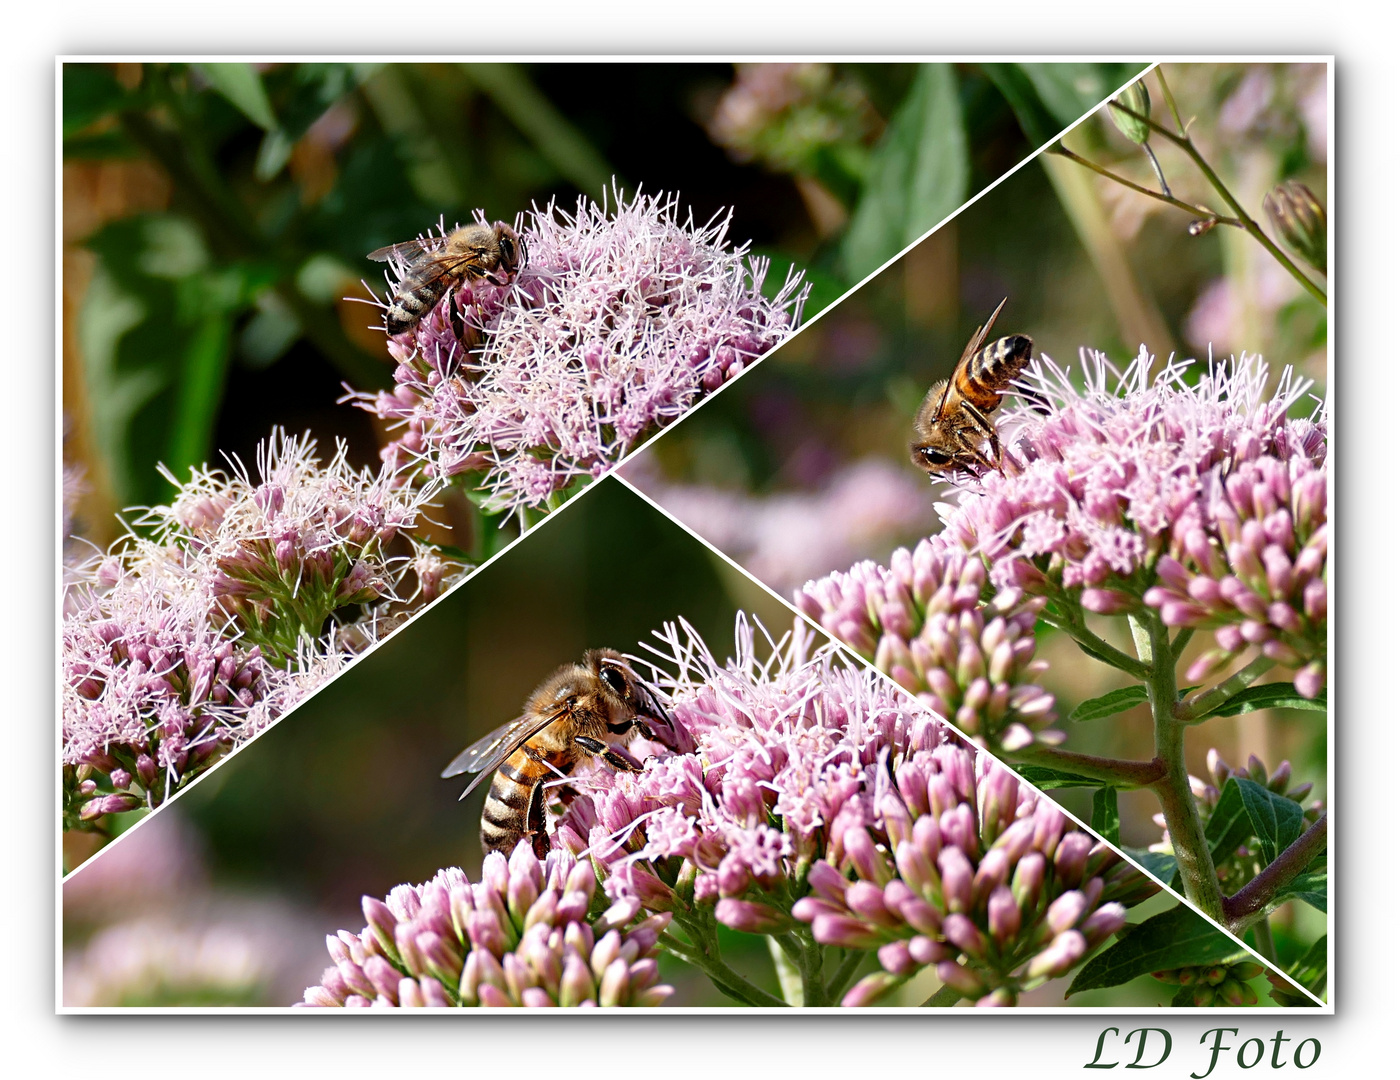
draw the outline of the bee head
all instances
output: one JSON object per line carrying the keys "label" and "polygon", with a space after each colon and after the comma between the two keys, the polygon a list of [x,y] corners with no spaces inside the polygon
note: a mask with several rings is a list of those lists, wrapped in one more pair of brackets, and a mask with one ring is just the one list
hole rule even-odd
{"label": "bee head", "polygon": [[953,455],[931,446],[915,444],[911,446],[911,459],[916,466],[931,473],[945,471],[953,466],[955,459]]}

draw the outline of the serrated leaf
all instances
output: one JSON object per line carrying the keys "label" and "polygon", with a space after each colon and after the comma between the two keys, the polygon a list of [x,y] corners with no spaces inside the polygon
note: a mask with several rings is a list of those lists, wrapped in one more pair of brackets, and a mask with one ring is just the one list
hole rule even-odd
{"label": "serrated leaf", "polygon": [[1293,899],[1297,899],[1324,913],[1328,911],[1328,874],[1325,868],[1317,871],[1306,871],[1293,879],[1278,892],[1275,898],[1277,902]]}
{"label": "serrated leaf", "polygon": [[277,126],[277,121],[260,76],[250,63],[203,63],[191,65],[201,73],[213,89],[223,96],[257,126],[265,130],[271,130]]}
{"label": "serrated leaf", "polygon": [[1108,693],[1081,703],[1068,716],[1070,722],[1082,722],[1100,719],[1120,713],[1139,704],[1145,703],[1148,699],[1146,688],[1138,684],[1113,690]]}
{"label": "serrated leaf", "polygon": [[1165,852],[1156,852],[1143,848],[1129,848],[1123,849],[1133,861],[1151,876],[1165,884],[1169,884],[1177,874],[1178,868],[1175,856]]}
{"label": "serrated leaf", "polygon": [[1273,792],[1251,780],[1239,778],[1232,778],[1238,785],[1253,833],[1261,842],[1265,863],[1272,863],[1278,855],[1301,835],[1304,820],[1302,807],[1297,803]]}
{"label": "serrated leaf", "polygon": [[855,282],[887,261],[961,205],[966,196],[970,173],[968,146],[957,80],[951,64],[921,64],[909,91],[870,158],[870,172],[842,245],[848,279]]}
{"label": "serrated leaf", "polygon": [[1183,904],[1124,930],[1112,946],[1090,959],[1078,973],[1065,996],[1087,990],[1117,986],[1155,971],[1232,962],[1251,955],[1225,933]]}
{"label": "serrated leaf", "polygon": [[1059,788],[1086,787],[1101,787],[1102,781],[1043,766],[1019,764],[1013,764],[1012,768],[1025,780],[1041,790],[1051,790]]}
{"label": "serrated leaf", "polygon": [[1246,842],[1253,834],[1253,826],[1236,777],[1230,777],[1222,790],[1220,798],[1205,827],[1205,836],[1210,845],[1212,858],[1218,864],[1224,857]]}
{"label": "serrated leaf", "polygon": [[1120,819],[1116,788],[1105,786],[1095,790],[1092,797],[1091,828],[1111,844],[1119,845]]}
{"label": "serrated leaf", "polygon": [[1306,711],[1326,712],[1328,707],[1325,689],[1317,698],[1309,699],[1300,695],[1291,683],[1272,683],[1248,687],[1232,697],[1210,714],[1216,716],[1231,716],[1261,709],[1278,708],[1288,708]]}

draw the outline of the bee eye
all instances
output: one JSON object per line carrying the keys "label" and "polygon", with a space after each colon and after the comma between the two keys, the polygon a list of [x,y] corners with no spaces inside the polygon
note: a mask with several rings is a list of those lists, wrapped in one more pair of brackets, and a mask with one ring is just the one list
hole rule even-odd
{"label": "bee eye", "polygon": [[502,256],[507,262],[513,262],[515,259],[515,250],[514,245],[510,239],[504,236],[499,239],[499,245]]}
{"label": "bee eye", "polygon": [[625,697],[628,689],[626,680],[620,670],[611,666],[605,666],[601,669],[600,676],[613,692],[620,697]]}
{"label": "bee eye", "polygon": [[943,466],[949,464],[953,460],[952,455],[945,453],[930,447],[920,447],[919,452],[928,464],[939,466]]}

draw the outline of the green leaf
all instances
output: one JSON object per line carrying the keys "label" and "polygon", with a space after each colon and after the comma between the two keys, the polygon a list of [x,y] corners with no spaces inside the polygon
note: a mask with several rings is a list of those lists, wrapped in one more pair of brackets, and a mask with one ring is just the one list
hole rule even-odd
{"label": "green leaf", "polygon": [[1248,687],[1232,697],[1212,712],[1213,716],[1232,716],[1260,709],[1279,708],[1288,708],[1306,711],[1326,712],[1328,707],[1325,690],[1315,699],[1305,698],[1297,692],[1292,683],[1273,683]]}
{"label": "green leaf", "polygon": [[1081,703],[1068,716],[1070,722],[1080,722],[1100,719],[1117,714],[1148,700],[1147,689],[1139,684],[1111,691],[1101,696]]}
{"label": "green leaf", "polygon": [[1210,847],[1212,858],[1216,864],[1254,835],[1253,827],[1237,778],[1232,777],[1227,780],[1217,804],[1205,826],[1205,835]]}
{"label": "green leaf", "polygon": [[1152,851],[1145,848],[1128,848],[1123,849],[1129,857],[1151,876],[1168,885],[1178,873],[1177,859],[1172,854]]}
{"label": "green leaf", "polygon": [[1013,764],[1012,768],[1025,780],[1041,790],[1051,790],[1059,788],[1086,787],[1098,787],[1102,785],[1102,781],[1039,765]]}
{"label": "green leaf", "polygon": [[1232,962],[1252,956],[1222,931],[1184,905],[1177,906],[1121,932],[1114,944],[1088,961],[1075,977],[1065,996],[1091,989],[1117,986],[1154,971]]}
{"label": "green leaf", "polygon": [[1328,971],[1327,962],[1327,935],[1323,935],[1310,947],[1306,953],[1286,969],[1286,973],[1306,989],[1320,996],[1326,992]]}
{"label": "green leaf", "polygon": [[1033,86],[1040,100],[1062,127],[1075,123],[1087,112],[1097,107],[1110,95],[1146,68],[1144,64],[1116,64],[1051,62],[1047,63],[1026,63],[1016,65]]}
{"label": "green leaf", "polygon": [[94,63],[64,63],[62,71],[62,94],[61,111],[64,136],[78,132],[98,119],[119,109],[126,103],[129,95],[117,82],[109,65]]}
{"label": "green leaf", "polygon": [[922,64],[904,101],[893,116],[881,142],[871,154],[869,178],[861,194],[842,246],[848,281],[858,281],[936,225],[965,201],[970,174],[969,155],[956,74],[950,64]]}
{"label": "green leaf", "polygon": [[1272,863],[1278,855],[1301,835],[1303,824],[1303,810],[1299,804],[1248,779],[1232,778],[1238,785],[1253,834],[1261,841],[1265,863]]}
{"label": "green leaf", "polygon": [[982,64],[982,70],[1007,101],[1029,143],[1037,148],[1057,137],[1062,131],[1065,125],[1057,120],[1041,100],[1033,84],[1018,64]]}
{"label": "green leaf", "polygon": [[1328,871],[1324,869],[1306,871],[1295,878],[1286,885],[1276,894],[1275,901],[1279,903],[1291,899],[1297,899],[1325,913],[1328,909]]}
{"label": "green leaf", "polygon": [[1120,820],[1116,789],[1110,786],[1103,786],[1094,791],[1092,801],[1091,828],[1111,844],[1119,845]]}
{"label": "green leaf", "polygon": [[249,63],[208,63],[191,65],[201,73],[211,86],[260,128],[269,131],[277,127],[277,120],[258,72]]}

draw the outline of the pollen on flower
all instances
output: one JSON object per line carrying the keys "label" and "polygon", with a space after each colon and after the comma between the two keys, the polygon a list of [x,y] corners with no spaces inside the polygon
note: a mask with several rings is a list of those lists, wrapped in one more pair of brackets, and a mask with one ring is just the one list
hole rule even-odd
{"label": "pollen on flower", "polygon": [[402,434],[384,453],[399,462],[416,461],[436,480],[472,474],[471,486],[484,491],[488,510],[512,512],[543,507],[559,490],[597,477],[653,431],[667,424],[794,332],[809,289],[792,273],[771,300],[762,294],[769,263],[727,243],[728,217],[697,224],[681,217],[677,198],[637,193],[630,201],[617,196],[612,210],[583,198],[572,215],[553,206],[531,211],[517,226],[529,252],[528,264],[509,287],[469,278],[407,333],[390,339],[389,350],[397,361],[394,392],[349,394],[358,405],[398,425]]}

